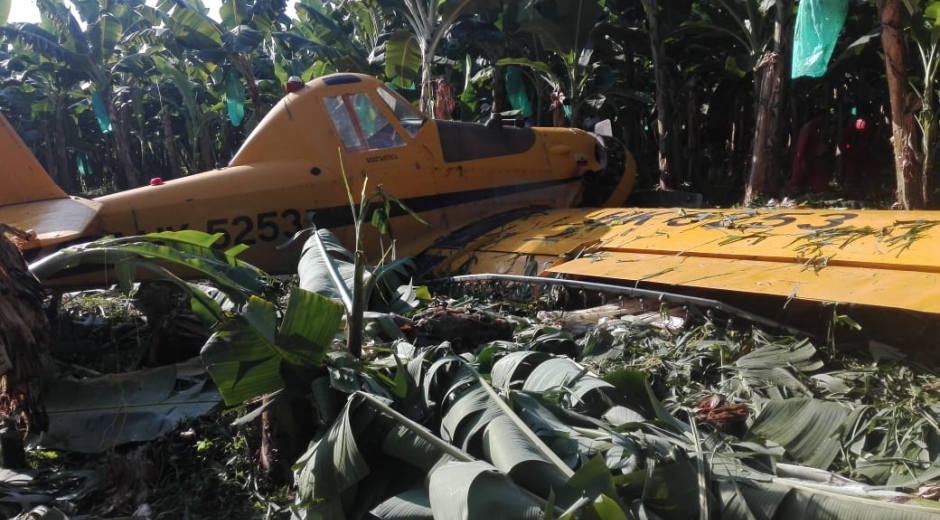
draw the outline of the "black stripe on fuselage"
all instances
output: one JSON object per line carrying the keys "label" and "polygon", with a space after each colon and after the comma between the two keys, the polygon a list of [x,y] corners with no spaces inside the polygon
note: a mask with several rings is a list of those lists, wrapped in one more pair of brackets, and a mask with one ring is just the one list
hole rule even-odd
{"label": "black stripe on fuselage", "polygon": [[[506,196],[515,195],[555,187],[580,181],[580,177],[570,177],[564,179],[544,181],[492,188],[462,191],[444,194],[430,195],[401,199],[402,203],[415,213],[419,213]],[[353,224],[353,216],[351,210],[348,205],[324,208],[314,211],[313,221],[319,228],[335,228]],[[100,270],[100,266],[88,263],[79,266],[65,269],[50,277],[50,281],[58,278],[86,274]],[[391,217],[403,216],[408,213],[396,204],[390,204]],[[370,213],[382,206],[373,203],[370,208]],[[486,215],[480,217],[486,220]]]}
{"label": "black stripe on fuselage", "polygon": [[[515,195],[555,187],[580,181],[580,177],[570,177],[562,179],[543,181],[514,185],[463,191],[450,193],[429,195],[400,199],[402,203],[412,211],[419,214],[424,212],[501,197]],[[349,206],[345,205],[316,209],[314,215],[314,224],[321,228],[335,228],[353,224],[353,216]],[[393,202],[390,206],[391,218],[406,215],[406,211]],[[369,214],[381,205],[373,203]]]}

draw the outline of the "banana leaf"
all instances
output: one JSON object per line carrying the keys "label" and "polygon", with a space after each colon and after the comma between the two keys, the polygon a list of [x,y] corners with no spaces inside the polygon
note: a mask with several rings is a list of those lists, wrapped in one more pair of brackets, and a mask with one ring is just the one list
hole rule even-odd
{"label": "banana leaf", "polygon": [[430,499],[426,490],[422,489],[410,490],[388,499],[371,510],[371,514],[380,519],[385,520],[433,520],[434,518],[430,505]]}
{"label": "banana leaf", "polygon": [[299,498],[301,502],[309,504],[339,503],[342,492],[352,487],[365,478],[369,471],[369,466],[358,447],[357,433],[364,432],[376,417],[377,413],[371,406],[363,406],[364,399],[355,393],[348,400],[346,406],[340,416],[320,438],[313,442],[310,448],[297,462],[295,466]]}
{"label": "banana leaf", "polygon": [[491,370],[491,382],[494,388],[501,390],[508,390],[514,381],[520,384],[531,372],[533,368],[550,357],[549,355],[535,351],[523,350],[524,351],[511,352],[498,360],[493,366]]}
{"label": "banana leaf", "polygon": [[62,511],[56,508],[43,505],[44,506],[38,506],[26,513],[23,518],[27,518],[31,520],[68,520],[69,517],[65,515]]}
{"label": "banana leaf", "polygon": [[625,500],[632,499],[636,514],[642,512],[647,515],[653,515],[664,520],[691,520],[707,517],[707,512],[701,510],[696,468],[689,458],[680,454],[677,461],[661,464],[651,463],[645,468],[615,479]]}
{"label": "banana leaf", "polygon": [[417,435],[409,428],[401,424],[396,424],[383,439],[382,448],[383,453],[428,472],[440,464],[454,459],[442,451],[439,446]]}
{"label": "banana leaf", "polygon": [[621,512],[616,516],[625,515],[627,510],[616,487],[616,482],[602,457],[594,456],[568,480],[567,487],[590,499],[596,499],[605,496],[616,505],[615,510]]}
{"label": "banana leaf", "polygon": [[810,390],[796,375],[803,372],[810,372],[821,369],[824,363],[815,358],[816,350],[807,339],[793,344],[766,344],[741,357],[735,362],[734,369],[741,378],[728,380],[730,392],[745,393],[757,389],[770,389],[769,395],[780,398],[784,396],[779,391],[808,397],[812,395]]}
{"label": "banana leaf", "polygon": [[465,450],[469,449],[471,443],[479,442],[479,437],[490,422],[503,414],[502,410],[492,403],[488,394],[478,386],[474,386],[460,394],[448,408],[441,423],[441,436],[447,441]]}
{"label": "banana leaf", "polygon": [[[335,48],[303,37],[296,34],[284,32],[273,32],[272,37],[281,44],[293,50],[298,51],[302,50],[311,53],[313,57],[322,58],[328,60],[338,60],[343,57]],[[301,75],[302,79],[307,81],[311,78]]]}
{"label": "banana leaf", "polygon": [[915,499],[900,493],[866,493],[863,485],[856,485],[856,493],[846,493],[846,486],[822,486],[790,479],[775,479],[769,482],[765,481],[736,479],[721,481],[718,486],[719,494],[723,505],[722,518],[730,520],[773,519],[797,518],[805,520],[816,520],[842,518],[850,518],[854,520],[924,520],[937,518],[940,513],[940,504],[934,501]]}
{"label": "banana leaf", "polygon": [[[528,427],[563,461],[570,467],[576,467],[581,461],[583,453],[591,453],[608,450],[612,447],[611,443],[602,439],[594,439],[583,436],[576,430],[558,418],[551,410],[538,400],[531,396],[518,392],[511,392],[511,401],[517,405],[519,415]],[[632,453],[636,453],[637,448],[633,447]]]}
{"label": "banana leaf", "polygon": [[615,389],[613,385],[591,374],[587,370],[568,358],[553,358],[538,365],[526,379],[522,389],[525,392],[558,394],[567,407],[575,409],[584,409],[592,407],[602,407],[606,409],[611,407],[604,392],[609,392]]}
{"label": "banana leaf", "polygon": [[227,316],[217,326],[216,330],[203,347],[200,354],[228,405],[240,404],[256,397],[279,390],[286,385],[281,372],[284,368],[303,369],[322,364],[342,321],[343,310],[340,305],[322,296],[295,288],[291,293],[282,323],[278,328],[274,304],[253,296],[242,314]]}
{"label": "banana leaf", "polygon": [[127,10],[126,6],[116,2],[107,4],[100,13],[96,13],[97,19],[86,27],[87,38],[92,46],[93,59],[99,62],[105,62],[114,51],[125,31],[122,21]]}
{"label": "banana leaf", "polygon": [[187,48],[202,50],[211,50],[218,49],[223,46],[222,33],[218,23],[213,20],[203,11],[197,8],[190,8],[184,3],[179,3],[169,16],[165,16],[162,21]]}
{"label": "banana leaf", "polygon": [[99,490],[108,482],[103,471],[94,469],[74,470],[64,470],[60,468],[35,470],[17,470],[0,469],[0,504],[15,504],[25,511],[40,504],[53,504],[57,502],[78,501]]}
{"label": "banana leaf", "polygon": [[435,520],[474,520],[478,519],[497,520],[539,520],[543,518],[542,507],[507,477],[485,462],[449,462],[437,468],[430,474],[429,491],[429,501]]}
{"label": "banana leaf", "polygon": [[120,262],[130,262],[136,265],[156,270],[156,264],[188,269],[209,280],[235,302],[244,303],[250,294],[262,294],[269,285],[267,276],[257,269],[235,258],[241,250],[217,251],[210,247],[220,236],[192,230],[182,231],[172,231],[117,238],[107,238],[84,244],[68,247],[30,264],[30,270],[39,280],[44,280],[61,271],[84,265],[114,265]]}
{"label": "banana leaf", "polygon": [[[464,384],[471,384],[475,379],[474,375],[464,367],[464,360],[452,354],[448,354],[433,362],[423,374],[419,374],[415,380],[420,382],[423,388],[425,405],[430,409],[440,405],[442,413],[446,413],[448,395],[461,390]],[[450,352],[449,343],[446,351]]]}
{"label": "banana leaf", "polygon": [[224,0],[219,9],[219,14],[222,20],[223,25],[227,27],[233,27],[238,26],[246,22],[250,19],[250,15],[246,0]]}
{"label": "banana leaf", "polygon": [[567,492],[566,486],[567,476],[554,465],[508,417],[500,416],[491,421],[486,427],[483,437],[483,447],[485,458],[502,472],[508,475],[514,482],[540,496],[546,497],[553,492],[559,496],[558,503],[568,504],[578,497]]}
{"label": "banana leaf", "polygon": [[261,46],[264,40],[264,33],[249,26],[245,25],[240,25],[235,27],[223,36],[223,41],[225,49],[234,53],[251,53]]}
{"label": "banana leaf", "polygon": [[50,388],[46,398],[46,406],[50,421],[49,430],[37,441],[41,447],[88,453],[101,453],[124,443],[150,441],[175,428],[180,421],[189,417],[199,417],[217,408],[221,401],[218,391],[203,379],[195,381],[179,377],[177,366],[171,365],[155,369],[111,375],[85,380],[60,379]]}
{"label": "banana leaf", "polygon": [[0,35],[11,41],[19,41],[34,48],[44,56],[70,63],[76,63],[83,58],[74,52],[65,48],[58,43],[58,38],[38,25],[30,23],[15,22],[0,27]]}
{"label": "banana leaf", "polygon": [[788,399],[786,400],[770,400],[764,406],[749,431],[749,435],[753,435],[770,440],[784,447],[788,455],[798,462],[818,469],[827,469],[840,453],[841,445],[839,432],[852,410],[848,407],[839,403],[810,399]]}
{"label": "banana leaf", "polygon": [[395,30],[385,44],[385,74],[395,86],[406,89],[415,86],[422,63],[422,55],[416,37],[406,30]]}
{"label": "banana leaf", "polygon": [[669,426],[674,432],[690,432],[689,425],[677,419],[668,411],[654,394],[647,381],[644,373],[634,370],[621,369],[610,372],[604,376],[604,380],[614,385],[624,404],[633,410],[639,411],[648,417],[654,418],[663,424]]}
{"label": "banana leaf", "polygon": [[[340,243],[339,239],[330,230],[320,229],[315,232],[317,236],[311,236],[304,245],[298,265],[299,285],[302,289],[319,294],[335,300],[343,301],[347,307],[351,307],[351,297],[353,291],[355,268],[354,255]],[[369,282],[371,274],[366,271],[364,281],[367,291],[372,288]],[[363,298],[368,301],[368,291]],[[337,285],[342,282],[342,286]]]}

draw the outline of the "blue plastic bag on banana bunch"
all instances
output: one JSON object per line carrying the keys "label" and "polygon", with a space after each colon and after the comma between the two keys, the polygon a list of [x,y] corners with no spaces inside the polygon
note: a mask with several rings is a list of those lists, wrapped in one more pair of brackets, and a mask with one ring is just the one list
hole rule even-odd
{"label": "blue plastic bag on banana bunch", "polygon": [[842,30],[847,14],[849,0],[801,0],[798,9],[794,37],[791,79],[803,76],[820,77],[825,74],[834,48],[839,35]]}

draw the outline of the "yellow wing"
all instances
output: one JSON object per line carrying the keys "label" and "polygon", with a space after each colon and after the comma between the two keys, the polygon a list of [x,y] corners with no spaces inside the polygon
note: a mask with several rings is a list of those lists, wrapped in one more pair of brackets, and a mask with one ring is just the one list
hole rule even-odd
{"label": "yellow wing", "polygon": [[[602,280],[622,285],[642,284],[779,297],[790,299],[848,303],[940,314],[940,215],[936,212],[913,212],[791,209],[750,211],[738,210],[609,209],[591,211],[573,209],[545,211],[514,221],[478,238],[442,265],[441,271],[521,274],[534,259],[543,275],[560,274]],[[441,258],[454,252],[436,251]]]}

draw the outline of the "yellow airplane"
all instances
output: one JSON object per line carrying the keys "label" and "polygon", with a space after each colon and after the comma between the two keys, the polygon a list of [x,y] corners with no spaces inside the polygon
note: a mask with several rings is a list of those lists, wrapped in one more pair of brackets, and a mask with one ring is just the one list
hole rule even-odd
{"label": "yellow airplane", "polygon": [[[858,306],[878,323],[881,310],[893,309],[916,318],[905,326],[907,335],[930,335],[940,321],[940,213],[806,209],[744,210],[621,209],[635,180],[635,165],[628,151],[618,182],[596,186],[584,180],[606,169],[607,150],[598,136],[572,128],[521,128],[431,120],[378,80],[359,74],[334,74],[297,86],[261,122],[226,168],[90,200],[68,196],[52,182],[6,121],[0,117],[0,153],[5,160],[0,173],[0,222],[34,232],[22,249],[34,257],[64,244],[109,235],[131,235],[163,230],[193,229],[222,234],[216,246],[250,245],[243,259],[275,275],[293,270],[289,257],[275,248],[311,222],[334,231],[349,245],[352,234],[352,221],[343,174],[357,195],[367,178],[370,186],[382,185],[431,225],[425,225],[399,210],[390,217],[401,255],[418,255],[439,274],[486,273],[561,276],[631,287],[643,287],[737,299],[742,307],[769,300],[778,311],[784,303],[798,309],[801,303],[835,302]],[[585,200],[600,201],[599,208],[580,208]]]}
{"label": "yellow airplane", "polygon": [[[106,235],[136,235],[154,231],[191,229],[223,234],[216,246],[223,250],[238,243],[251,246],[242,259],[272,274],[291,272],[288,256],[274,249],[309,224],[310,217],[318,227],[331,229],[343,239],[351,238],[352,218],[343,176],[347,176],[353,193],[358,195],[367,177],[369,186],[382,185],[432,226],[426,226],[401,212],[391,215],[400,255],[416,255],[440,239],[480,219],[514,209],[532,207],[575,207],[583,200],[585,173],[603,171],[606,151],[598,137],[582,130],[566,128],[518,128],[427,119],[402,97],[373,77],[354,74],[336,74],[311,81],[288,94],[259,124],[226,168],[165,182],[155,179],[151,185],[90,200],[68,196],[51,181],[5,119],[0,119],[4,134],[0,140],[0,153],[4,158],[0,196],[0,221],[35,233],[24,249],[37,251]],[[631,156],[616,186],[607,186],[609,200],[623,203],[632,189],[636,169]]]}

